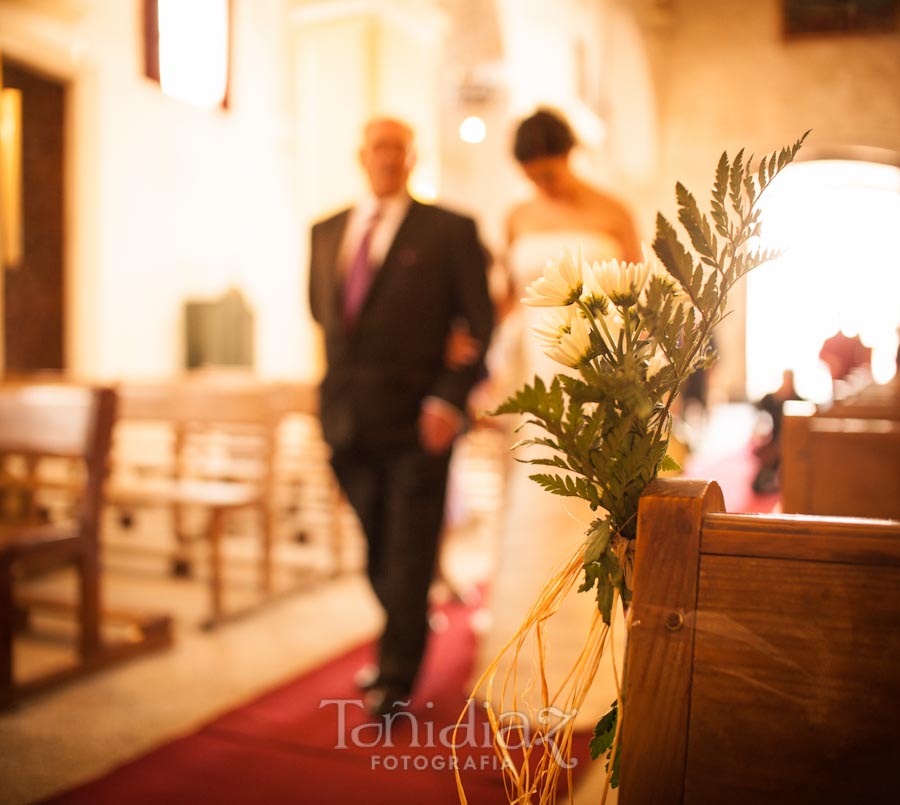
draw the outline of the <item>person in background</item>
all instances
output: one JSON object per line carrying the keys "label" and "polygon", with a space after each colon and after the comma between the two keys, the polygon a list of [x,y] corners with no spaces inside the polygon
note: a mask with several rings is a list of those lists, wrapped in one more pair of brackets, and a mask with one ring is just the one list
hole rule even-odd
{"label": "person in background", "polygon": [[[864,378],[868,378],[868,374],[871,369],[871,360],[872,350],[864,345],[858,335],[850,337],[840,330],[824,341],[819,353],[819,357],[827,366],[832,379],[834,394],[838,397],[842,382],[845,386],[852,380],[852,376],[861,370]],[[857,385],[865,385],[866,379],[858,381]]]}
{"label": "person in background", "polygon": [[794,374],[792,370],[784,370],[782,378],[782,382],[779,388],[763,396],[756,404],[757,409],[769,415],[771,426],[766,439],[754,447],[753,451],[760,464],[751,483],[753,491],[758,494],[767,494],[779,491],[780,487],[779,473],[781,458],[780,436],[783,419],[783,406],[786,401],[802,399],[794,387]]}
{"label": "person in background", "polygon": [[[413,131],[404,121],[386,117],[373,119],[365,127],[359,158],[371,192],[352,207],[312,226],[309,287],[311,312],[324,334],[326,369],[320,388],[320,420],[338,482],[360,521],[367,543],[367,574],[373,590],[384,611],[385,622],[379,643],[378,666],[370,679],[362,681],[366,702],[373,715],[385,715],[408,703],[426,646],[428,596],[443,519],[447,473],[452,445],[463,427],[466,397],[483,370],[483,358],[494,324],[486,278],[485,252],[472,219],[440,207],[418,203],[411,198],[405,186],[414,163]],[[466,364],[449,366],[445,355],[452,328],[463,326],[480,349]]]}

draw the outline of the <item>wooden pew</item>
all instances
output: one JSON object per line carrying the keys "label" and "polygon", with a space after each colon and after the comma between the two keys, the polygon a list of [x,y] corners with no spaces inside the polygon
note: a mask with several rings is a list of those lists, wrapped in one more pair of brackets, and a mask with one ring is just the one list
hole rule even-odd
{"label": "wooden pew", "polygon": [[900,525],[894,521],[794,516],[725,514],[721,491],[714,482],[659,478],[649,486],[640,500],[629,636],[624,675],[620,804],[724,803],[741,804],[897,803],[900,799]]}
{"label": "wooden pew", "polygon": [[[258,592],[263,599],[272,593],[271,523],[267,504],[271,474],[272,434],[264,390],[258,385],[235,385],[192,381],[165,383],[123,383],[120,387],[121,406],[120,427],[153,423],[167,430],[168,447],[163,452],[164,460],[155,466],[142,464],[139,456],[124,457],[120,450],[108,490],[108,502],[129,512],[145,507],[168,508],[172,513],[176,543],[173,547],[174,565],[180,573],[190,574],[193,563],[192,546],[198,539],[206,552],[209,587],[209,613],[204,626],[215,626],[227,618],[225,596],[225,572],[223,546],[228,518],[245,509],[255,513],[259,538],[258,565]],[[206,527],[195,540],[185,529],[185,513],[190,507],[206,511]],[[125,547],[119,541],[113,547]]]}
{"label": "wooden pew", "polygon": [[900,372],[890,382],[882,384],[872,383],[853,394],[818,408],[817,412],[819,416],[855,419],[877,419],[900,420]]}
{"label": "wooden pew", "polygon": [[[6,509],[0,517],[0,707],[7,707],[29,695],[124,658],[171,644],[170,618],[163,616],[149,616],[104,610],[102,606],[98,529],[116,402],[114,390],[58,385],[4,384],[0,388],[0,451],[7,469],[3,479],[3,488],[24,491],[29,503],[18,511]],[[13,661],[14,630],[21,625],[28,625],[31,609],[41,606],[77,614],[77,661],[28,679],[17,679]],[[78,604],[27,597],[13,589],[27,573],[73,565],[78,579]],[[102,633],[103,622],[112,619],[127,622],[132,638],[113,642]],[[32,504],[47,492],[63,499],[67,516],[51,516],[50,510]],[[56,476],[46,475],[45,463],[56,464]],[[15,468],[16,463],[26,471],[20,475]]]}
{"label": "wooden pew", "polygon": [[816,412],[810,404],[786,404],[782,432],[782,465],[781,469],[782,507],[783,512],[823,515],[881,517],[900,519],[900,419],[874,418],[848,418]]}
{"label": "wooden pew", "polygon": [[[151,507],[170,509],[174,520],[175,544],[171,546],[176,571],[190,575],[194,564],[194,544],[206,550],[209,585],[209,614],[203,625],[210,628],[274,599],[274,535],[280,506],[277,493],[284,482],[279,446],[279,429],[288,413],[315,413],[315,394],[310,387],[298,384],[270,384],[242,381],[218,381],[207,378],[159,383],[123,383],[121,387],[120,443],[116,450],[115,470],[108,491],[108,502],[121,510],[126,523],[136,509]],[[250,511],[256,519],[258,596],[250,607],[225,607],[226,578],[225,543],[227,521],[243,511]],[[207,512],[206,526],[199,534],[189,535],[185,515],[193,508]],[[139,549],[143,546],[128,538],[107,541],[112,547]],[[149,438],[145,429],[142,442],[134,442],[135,427],[156,428]]]}
{"label": "wooden pew", "polygon": [[323,439],[318,414],[318,391],[316,385],[294,382],[275,382],[270,386],[269,404],[277,425],[272,487],[273,498],[270,503],[275,521],[291,530],[287,538],[306,543],[319,542],[324,548],[327,574],[335,578],[345,570],[345,551],[352,538],[361,539],[358,528],[331,469],[328,448]]}

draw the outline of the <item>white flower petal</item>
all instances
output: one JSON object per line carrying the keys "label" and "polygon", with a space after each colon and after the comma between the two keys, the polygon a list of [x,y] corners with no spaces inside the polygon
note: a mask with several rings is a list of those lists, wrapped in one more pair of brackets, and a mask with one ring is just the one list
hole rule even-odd
{"label": "white flower petal", "polygon": [[542,306],[549,307],[570,305],[579,298],[583,287],[580,245],[577,259],[565,248],[559,261],[547,263],[542,276],[530,284],[526,289],[526,296],[520,300],[525,304],[531,306]]}
{"label": "white flower petal", "polygon": [[532,326],[532,331],[543,346],[552,346],[557,344],[562,336],[571,329],[570,318],[567,314],[570,308],[555,308],[545,312],[539,321]]}
{"label": "white flower petal", "polygon": [[643,263],[628,263],[616,260],[608,260],[594,266],[594,270],[601,288],[614,304],[626,306],[635,304],[641,293],[646,283],[650,267]]}
{"label": "white flower petal", "polygon": [[577,308],[569,307],[548,311],[544,314],[539,322],[532,326],[532,330],[545,353],[554,360],[570,367],[576,367],[591,351],[590,326]]}
{"label": "white flower petal", "polygon": [[583,270],[583,287],[581,299],[587,307],[592,307],[596,305],[603,305],[607,298],[600,284],[598,273],[599,264],[595,262],[592,264],[585,263]]}

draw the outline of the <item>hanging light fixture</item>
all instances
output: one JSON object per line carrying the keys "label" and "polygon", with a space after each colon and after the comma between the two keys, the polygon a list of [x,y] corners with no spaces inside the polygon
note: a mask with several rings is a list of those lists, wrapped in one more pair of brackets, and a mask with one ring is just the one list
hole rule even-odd
{"label": "hanging light fixture", "polygon": [[486,125],[484,121],[480,116],[474,115],[470,115],[461,122],[459,129],[459,135],[461,140],[468,143],[475,144],[483,142],[486,136]]}

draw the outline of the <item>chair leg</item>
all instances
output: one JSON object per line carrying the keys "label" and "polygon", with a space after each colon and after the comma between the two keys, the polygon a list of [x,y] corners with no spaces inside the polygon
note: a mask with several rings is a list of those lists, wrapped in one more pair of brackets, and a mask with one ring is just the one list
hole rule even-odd
{"label": "chair leg", "polygon": [[99,560],[96,552],[84,551],[79,561],[80,629],[80,654],[82,661],[88,661],[99,654],[101,642],[100,631],[100,599]]}
{"label": "chair leg", "polygon": [[210,582],[210,595],[211,613],[208,625],[215,626],[222,618],[223,613],[222,598],[223,584],[222,561],[222,546],[224,513],[222,509],[217,507],[212,507],[210,514],[209,532]]}
{"label": "chair leg", "polygon": [[8,559],[0,557],[0,709],[12,703],[14,686],[13,677],[13,631],[14,623],[11,564]]}
{"label": "chair leg", "polygon": [[172,507],[172,513],[176,544],[171,566],[171,572],[174,577],[189,578],[193,576],[193,559],[189,547],[189,540],[184,527],[184,507],[176,502]]}
{"label": "chair leg", "polygon": [[260,573],[260,592],[265,596],[271,595],[272,589],[272,540],[273,526],[270,506],[266,505],[261,508],[261,540]]}
{"label": "chair leg", "polygon": [[333,562],[332,569],[332,576],[337,577],[341,575],[344,538],[343,529],[342,510],[345,500],[338,484],[335,480],[331,480],[329,493],[330,537],[330,548]]}

